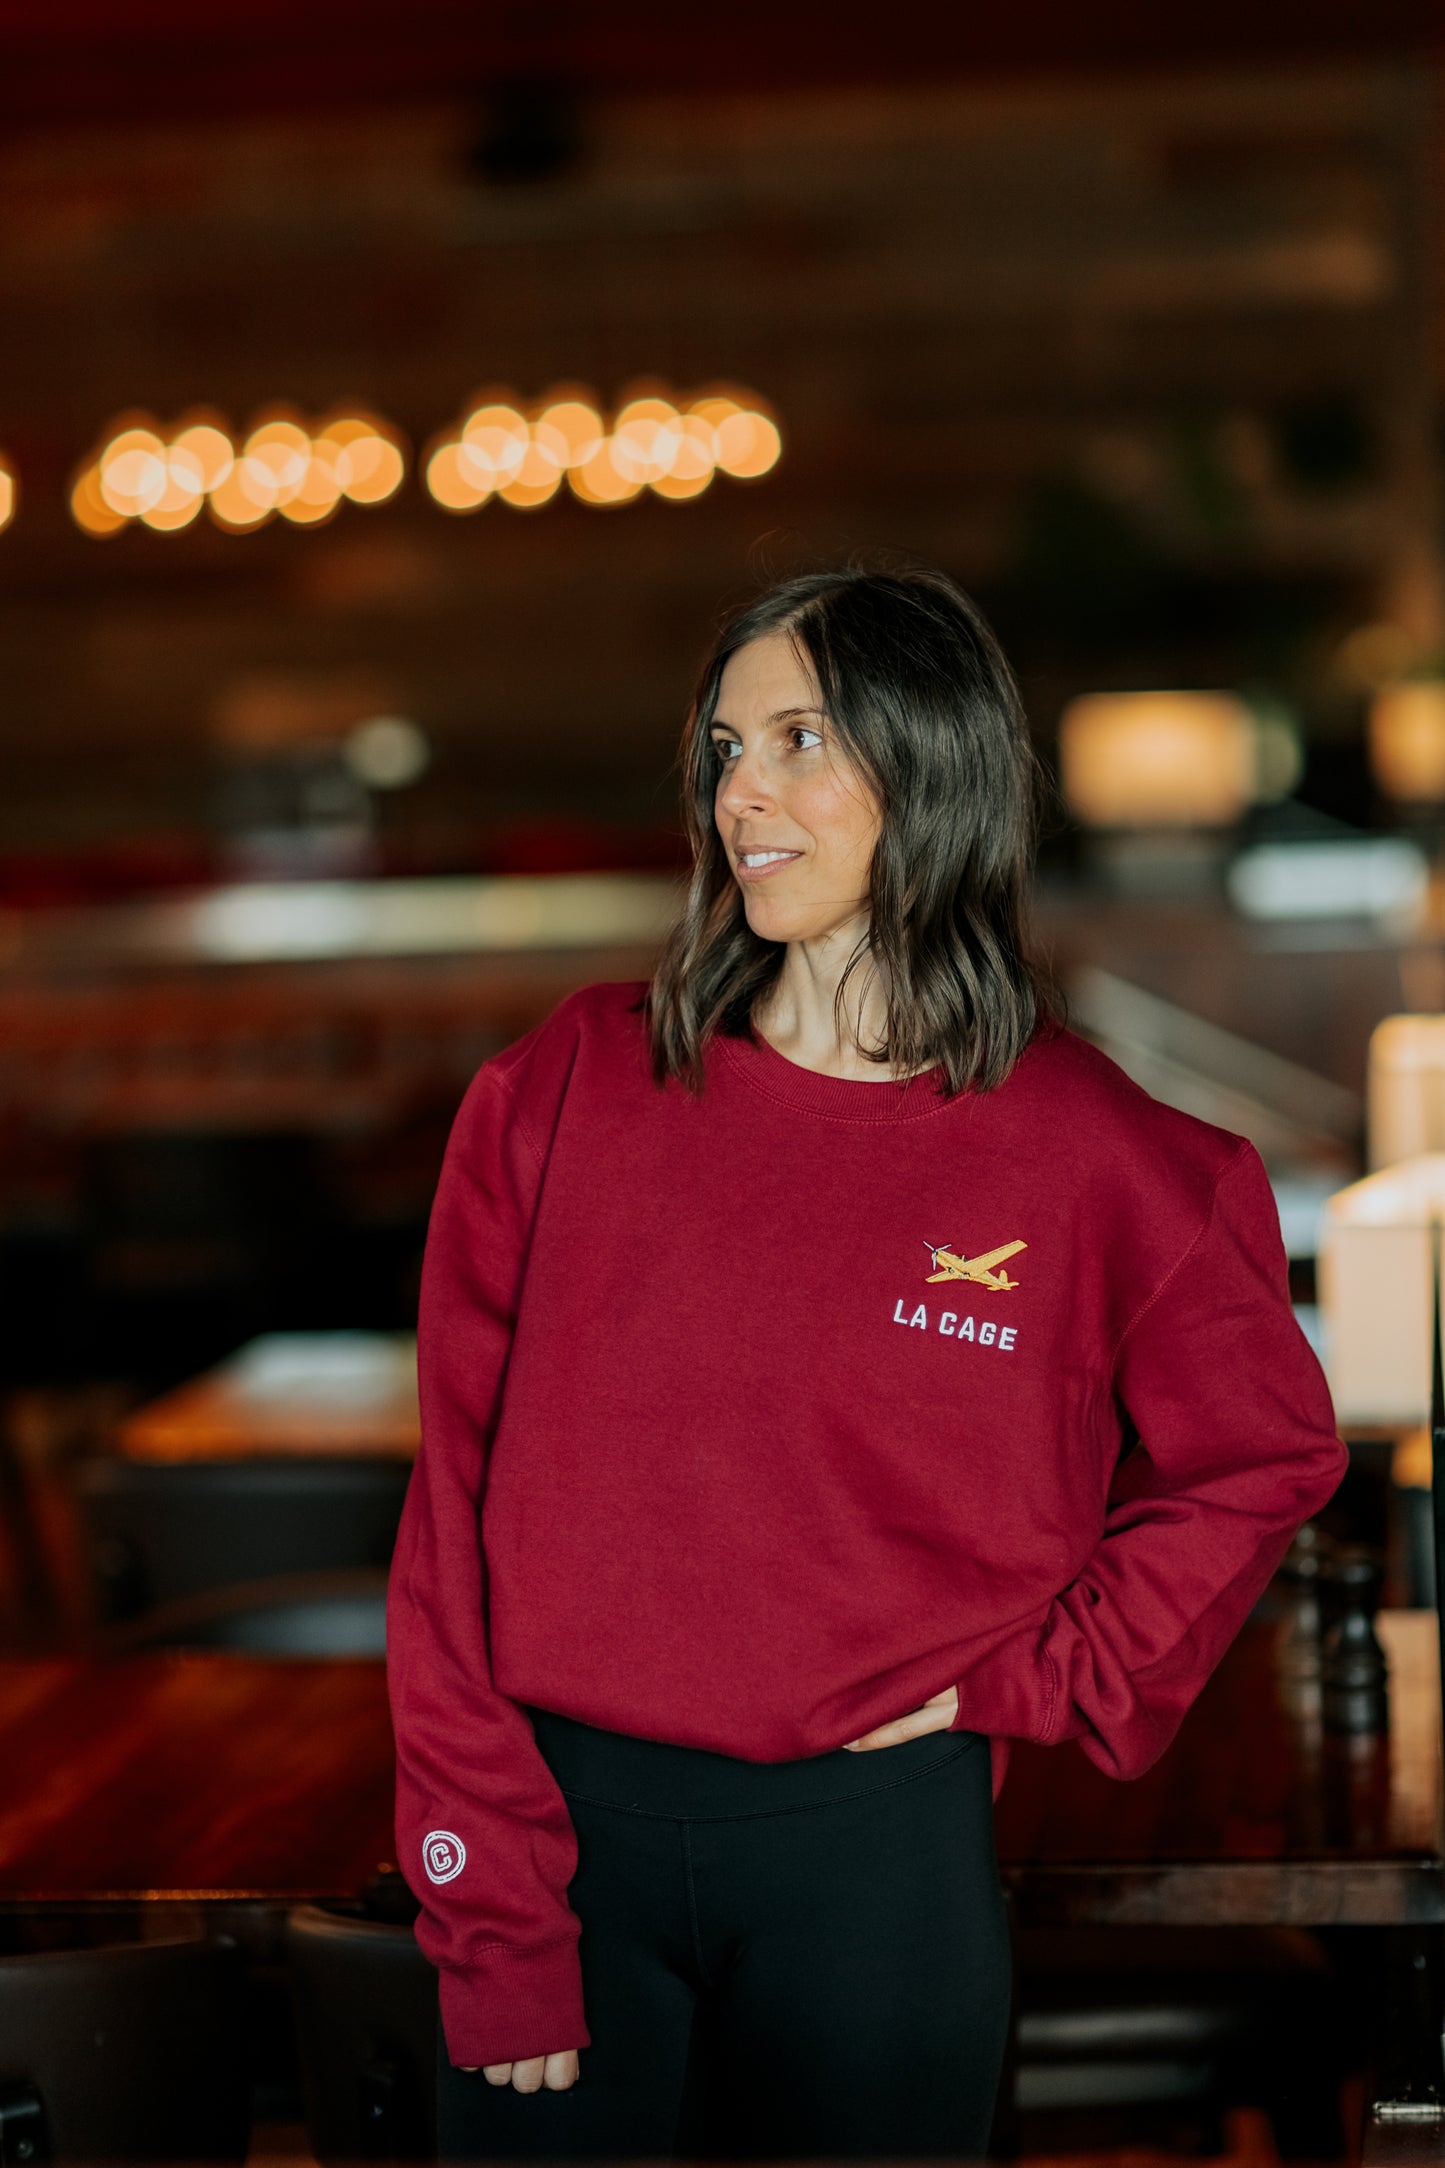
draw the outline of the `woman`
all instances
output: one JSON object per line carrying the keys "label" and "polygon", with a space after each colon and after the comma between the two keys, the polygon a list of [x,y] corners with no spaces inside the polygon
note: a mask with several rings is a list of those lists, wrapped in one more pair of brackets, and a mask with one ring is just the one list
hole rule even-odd
{"label": "woman", "polygon": [[1034,772],[1015,682],[977,607],[943,575],[844,572],[789,580],[730,622],[703,668],[684,751],[695,868],[685,911],[650,987],[591,985],[479,1072],[456,1119],[429,1231],[419,1335],[424,1441],[399,1534],[388,1615],[401,1861],[422,1906],[417,1935],[440,1972],[439,2116],[443,2157],[982,2155],[1001,2061],[1010,1979],[990,1814],[1009,1739],[1068,1740],[1120,1778],[1149,1767],[1344,1462],[1323,1378],[1292,1315],[1273,1194],[1248,1142],[1154,1101],[1055,1019],[1023,943]]}

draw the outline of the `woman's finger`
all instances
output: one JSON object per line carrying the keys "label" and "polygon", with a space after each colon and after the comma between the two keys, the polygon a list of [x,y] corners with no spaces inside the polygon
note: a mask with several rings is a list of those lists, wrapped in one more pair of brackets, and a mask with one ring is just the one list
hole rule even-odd
{"label": "woman's finger", "polygon": [[856,1741],[849,1743],[846,1751],[866,1751],[902,1743],[911,1734],[901,1729],[897,1722],[877,1728]]}
{"label": "woman's finger", "polygon": [[[512,2062],[482,2067],[486,2079],[494,2085],[513,2084],[518,2091],[532,2092],[543,2088],[558,2090],[567,2089],[577,2080],[579,2073],[579,2050],[570,2050]],[[456,2066],[467,2074],[475,2074],[479,2066]]]}
{"label": "woman's finger", "polygon": [[958,1708],[958,1692],[956,1686],[950,1686],[907,1715],[875,1729],[852,1742],[845,1743],[845,1751],[868,1750],[904,1743],[908,1739],[950,1727]]}

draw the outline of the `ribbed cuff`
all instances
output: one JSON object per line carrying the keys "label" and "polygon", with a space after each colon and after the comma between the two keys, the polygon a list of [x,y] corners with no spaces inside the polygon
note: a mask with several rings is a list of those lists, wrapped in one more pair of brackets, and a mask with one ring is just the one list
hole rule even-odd
{"label": "ribbed cuff", "polygon": [[995,1738],[1014,1738],[1049,1743],[1055,1738],[1060,1716],[1056,1670],[1042,1643],[1043,1633],[1037,1625],[1012,1634],[957,1681],[958,1709],[949,1729],[978,1731]]}
{"label": "ribbed cuff", "polygon": [[440,2010],[449,2059],[454,2066],[488,2066],[591,2046],[591,2037],[584,2018],[580,1964],[575,1936],[528,1951],[499,1946],[481,1952],[470,1966],[439,1968]]}

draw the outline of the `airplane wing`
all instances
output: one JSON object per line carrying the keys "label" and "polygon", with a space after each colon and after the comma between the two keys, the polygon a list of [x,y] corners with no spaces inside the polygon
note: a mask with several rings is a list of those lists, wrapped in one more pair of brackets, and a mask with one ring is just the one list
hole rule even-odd
{"label": "airplane wing", "polygon": [[1017,1240],[998,1247],[993,1250],[978,1256],[967,1258],[966,1263],[970,1274],[990,1269],[1027,1247],[1023,1240]]}

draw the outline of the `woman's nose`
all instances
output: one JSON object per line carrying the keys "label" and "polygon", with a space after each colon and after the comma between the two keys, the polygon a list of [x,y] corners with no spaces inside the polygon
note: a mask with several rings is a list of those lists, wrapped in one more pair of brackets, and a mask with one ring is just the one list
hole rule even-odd
{"label": "woman's nose", "polygon": [[728,771],[718,803],[729,813],[735,816],[771,806],[772,798],[760,769],[743,754]]}

